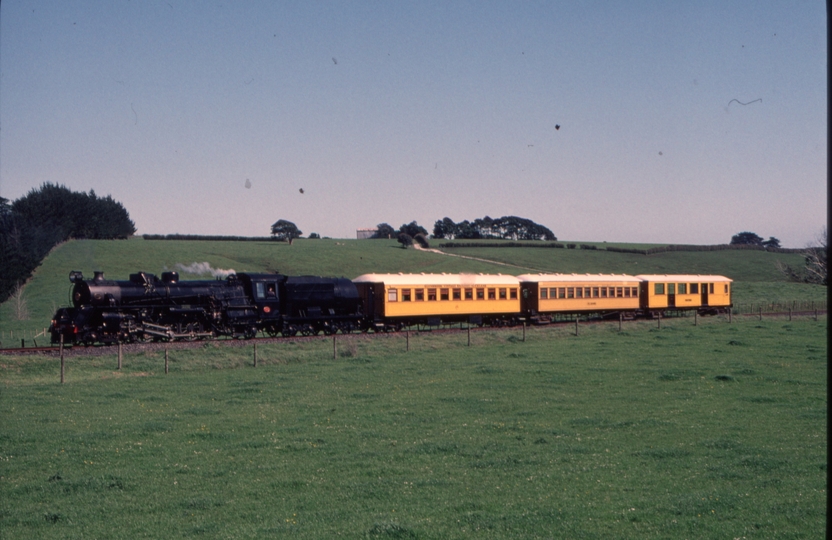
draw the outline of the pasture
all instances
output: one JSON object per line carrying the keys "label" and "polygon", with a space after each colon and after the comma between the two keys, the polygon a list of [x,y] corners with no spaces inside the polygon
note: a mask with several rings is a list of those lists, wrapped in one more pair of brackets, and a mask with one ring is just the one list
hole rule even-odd
{"label": "pasture", "polygon": [[271,537],[424,538],[815,538],[824,535],[826,500],[826,321],[738,318],[731,324],[720,318],[667,320],[660,329],[648,322],[584,325],[576,338],[571,325],[529,329],[523,343],[519,329],[476,331],[468,348],[464,334],[411,333],[409,353],[402,335],[342,337],[334,361],[330,338],[258,347],[259,367],[251,367],[251,346],[231,347],[208,344],[194,350],[171,350],[171,373],[164,375],[161,352],[128,356],[121,371],[115,371],[115,355],[70,358],[66,385],[59,385],[55,358],[2,357],[0,529],[3,538]]}
{"label": "pasture", "polygon": [[[659,327],[652,321],[582,325],[576,337],[573,325],[529,328],[524,342],[519,328],[474,331],[468,348],[465,333],[411,332],[408,353],[403,334],[338,336],[335,359],[331,337],[258,346],[258,367],[252,367],[252,345],[207,343],[193,349],[170,348],[170,374],[164,375],[162,351],[129,354],[118,371],[114,352],[68,358],[66,384],[60,385],[58,359],[38,356],[0,356],[0,538],[253,538],[289,536],[303,538],[815,538],[825,534],[827,459],[827,318],[793,318],[716,317],[668,319]],[[458,249],[455,253],[499,263],[401,249],[387,241],[306,240],[294,244],[130,241],[75,241],[56,248],[26,288],[31,326],[46,326],[54,308],[67,303],[68,270],[101,271],[118,280],[140,269],[157,273],[181,263],[208,262],[213,268],[354,277],[372,271],[524,273],[530,271],[645,273],[686,272],[719,273],[735,279],[735,300],[767,302],[826,298],[826,288],[783,283],[773,266],[775,259],[798,265],[800,256],[751,252],[673,253],[645,256],[562,249]],[[8,301],[0,309],[0,327],[7,331],[26,321],[11,321]]]}

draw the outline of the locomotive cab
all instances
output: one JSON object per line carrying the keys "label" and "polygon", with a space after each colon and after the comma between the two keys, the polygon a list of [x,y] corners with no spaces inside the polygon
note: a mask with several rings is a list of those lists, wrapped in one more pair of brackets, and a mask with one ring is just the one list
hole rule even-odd
{"label": "locomotive cab", "polygon": [[280,319],[281,313],[280,305],[281,299],[280,288],[286,277],[279,274],[239,274],[238,278],[243,282],[246,292],[253,300],[261,320],[266,321],[275,321]]}

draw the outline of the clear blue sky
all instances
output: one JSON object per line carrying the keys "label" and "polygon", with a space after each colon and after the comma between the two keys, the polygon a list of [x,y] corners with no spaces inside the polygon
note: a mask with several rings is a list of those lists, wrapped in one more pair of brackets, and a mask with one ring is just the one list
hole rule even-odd
{"label": "clear blue sky", "polygon": [[785,247],[804,247],[826,224],[827,66],[825,3],[820,1],[584,2],[189,1],[169,0],[78,1],[4,0],[0,5],[0,195],[13,201],[47,181],[111,196],[125,205],[140,233],[267,235],[276,219],[293,220],[304,233],[352,239],[357,228],[417,221],[430,231],[435,220],[519,215],[547,226],[562,240],[724,244],[740,230],[779,238]]}

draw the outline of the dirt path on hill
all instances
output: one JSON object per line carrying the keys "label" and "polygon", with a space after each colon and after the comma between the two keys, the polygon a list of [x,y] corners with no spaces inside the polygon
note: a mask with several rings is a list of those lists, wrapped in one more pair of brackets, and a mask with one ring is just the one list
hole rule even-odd
{"label": "dirt path on hill", "polygon": [[454,257],[497,265],[521,269],[537,273],[545,272],[543,270],[497,261],[481,258],[454,254],[443,252],[437,249],[429,248],[423,248],[417,244],[413,244],[414,248],[421,251],[430,252],[451,257]]}

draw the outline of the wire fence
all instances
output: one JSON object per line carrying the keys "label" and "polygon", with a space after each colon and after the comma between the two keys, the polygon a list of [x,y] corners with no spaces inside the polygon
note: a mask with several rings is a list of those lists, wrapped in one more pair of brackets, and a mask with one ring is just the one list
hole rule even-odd
{"label": "wire fence", "polygon": [[816,311],[823,312],[827,311],[827,301],[805,300],[803,301],[786,301],[764,302],[735,303],[732,309],[733,313],[737,315],[767,313],[789,313],[812,312]]}

